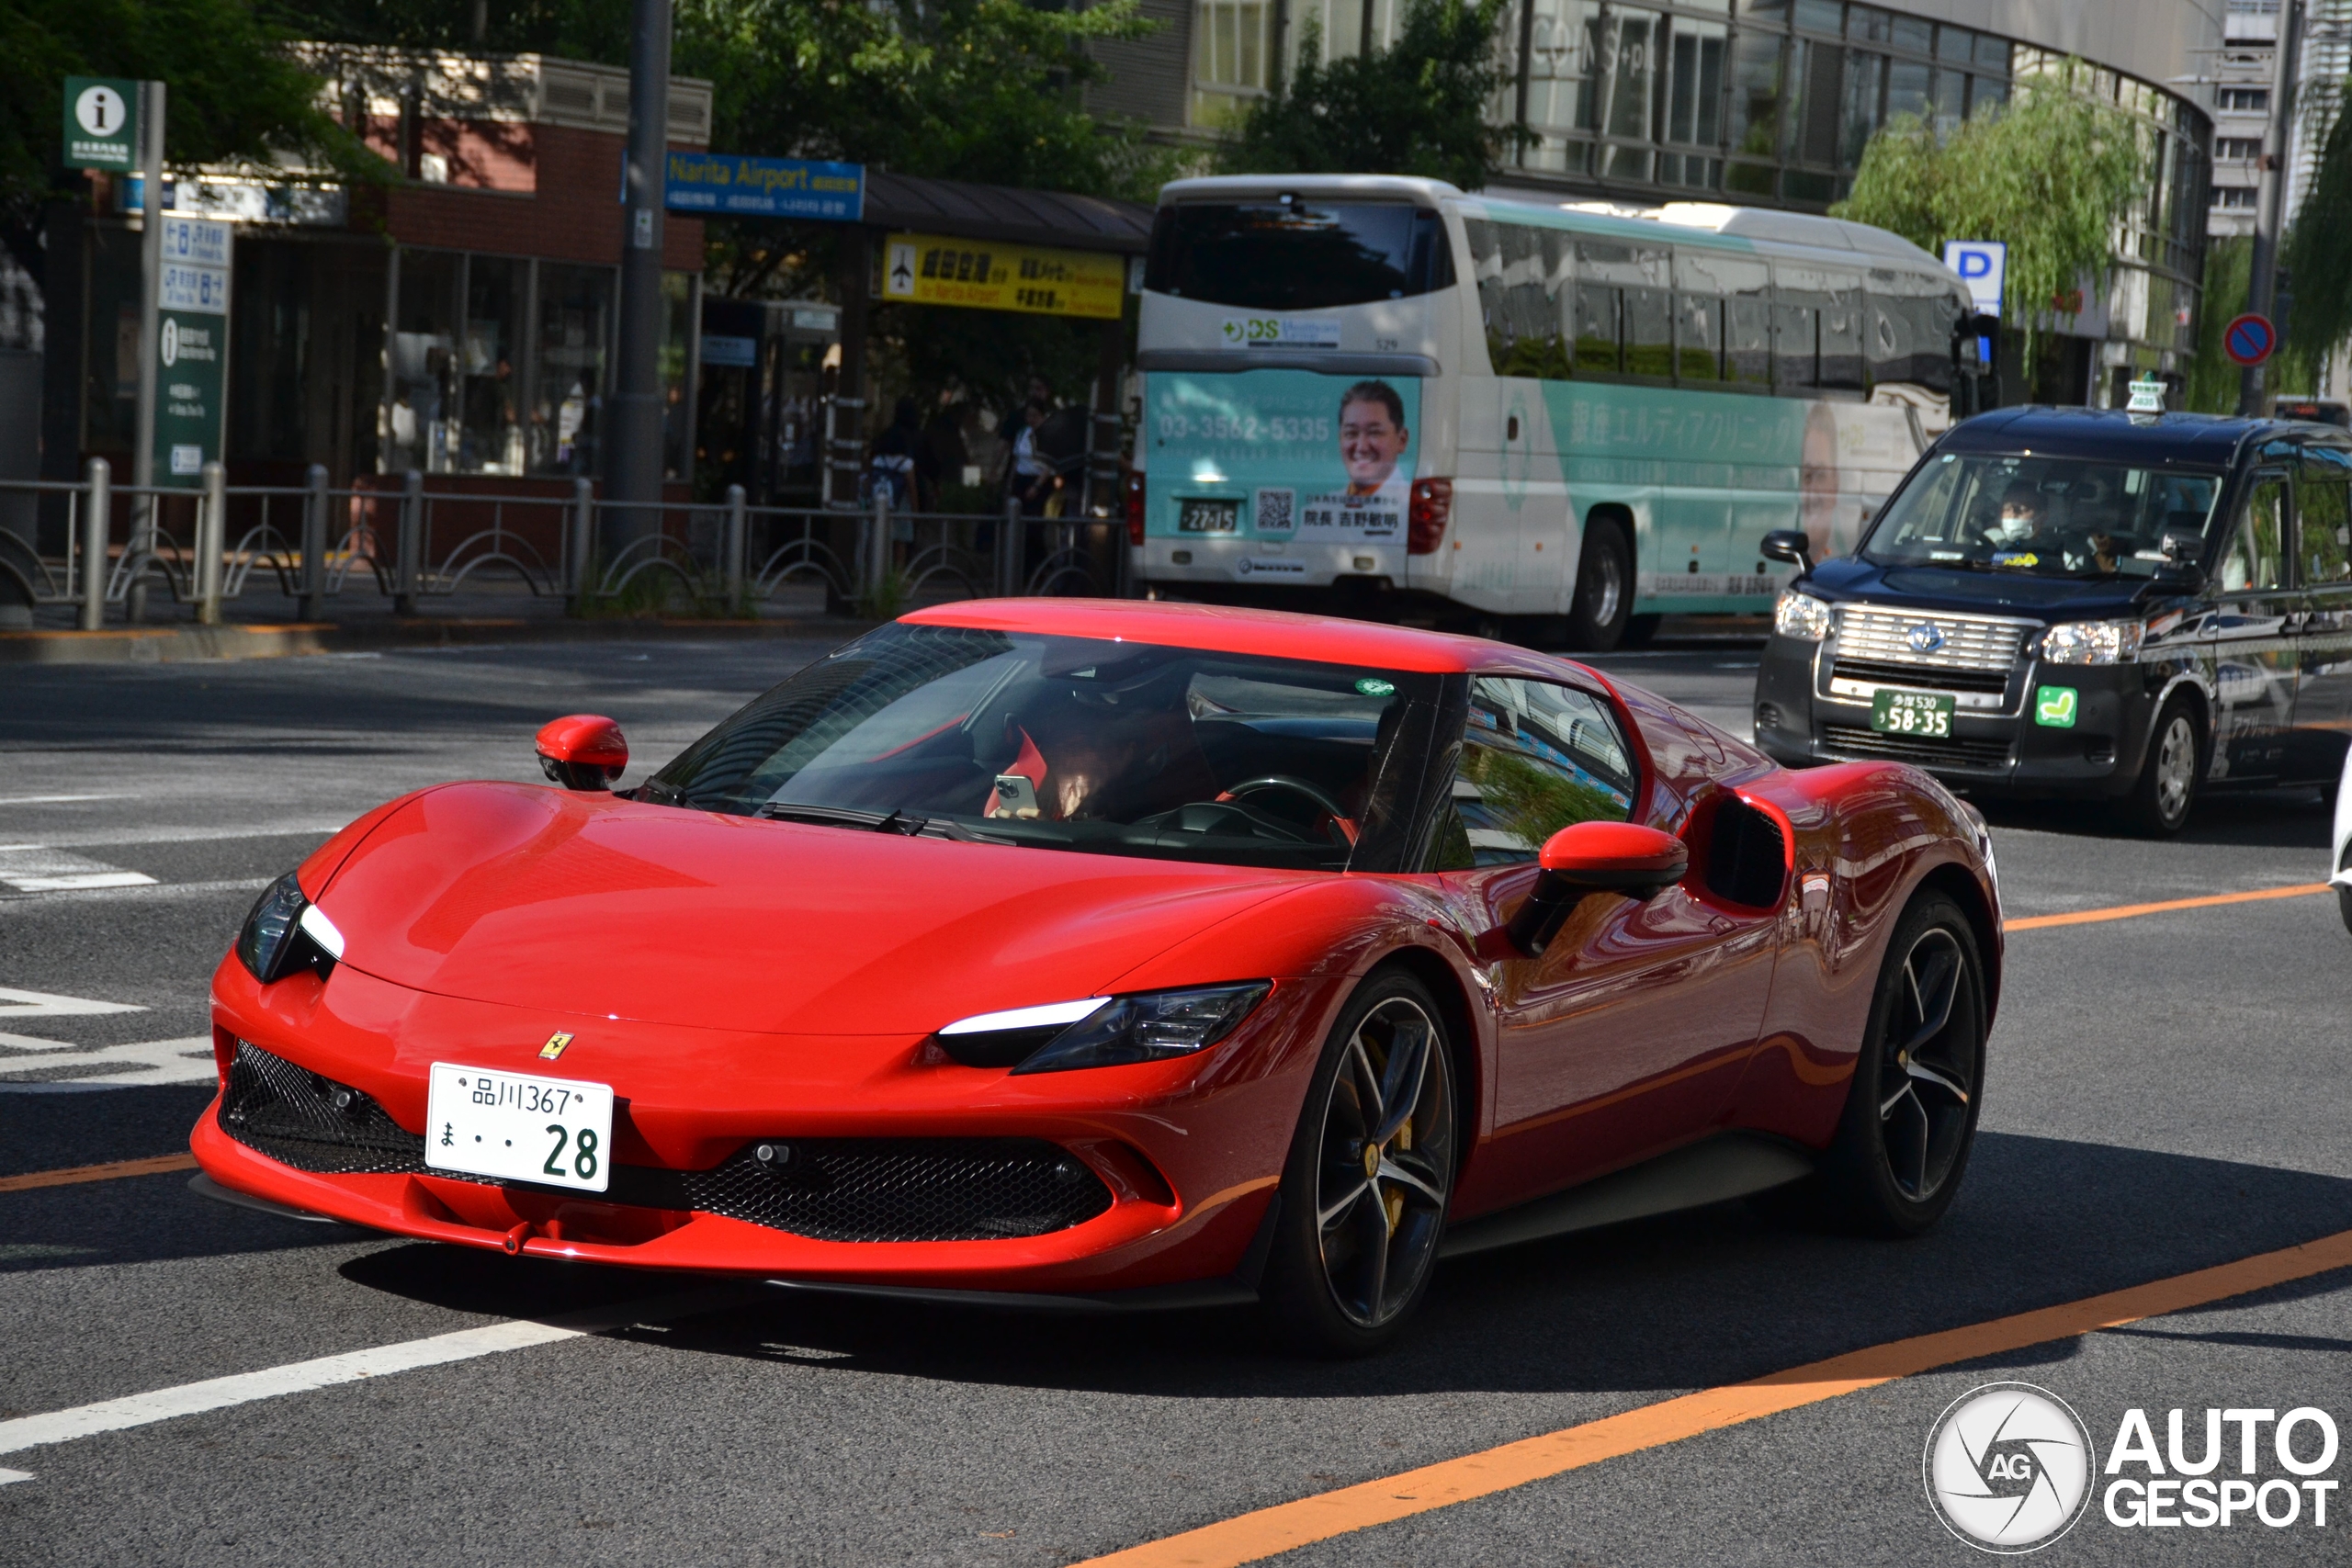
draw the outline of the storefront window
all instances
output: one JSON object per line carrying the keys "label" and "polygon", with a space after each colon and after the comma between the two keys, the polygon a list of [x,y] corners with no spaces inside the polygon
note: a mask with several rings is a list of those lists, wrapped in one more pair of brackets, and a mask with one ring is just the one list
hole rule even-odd
{"label": "storefront window", "polygon": [[458,430],[458,345],[461,256],[451,253],[405,250],[399,258],[396,316],[390,338],[390,389],[384,431],[385,471],[449,472],[456,451]]}
{"label": "storefront window", "polygon": [[597,473],[614,285],[612,269],[542,263],[539,267],[537,346],[526,445],[528,472],[586,476]]}
{"label": "storefront window", "polygon": [[684,479],[689,471],[692,438],[692,409],[688,400],[689,357],[695,331],[694,278],[689,273],[664,272],[662,282],[663,327],[659,366],[663,413],[663,468],[665,479]]}
{"label": "storefront window", "polygon": [[525,452],[520,378],[523,357],[520,338],[527,296],[529,262],[476,254],[468,258],[467,310],[463,331],[464,396],[455,468],[460,472],[518,475],[524,471]]}

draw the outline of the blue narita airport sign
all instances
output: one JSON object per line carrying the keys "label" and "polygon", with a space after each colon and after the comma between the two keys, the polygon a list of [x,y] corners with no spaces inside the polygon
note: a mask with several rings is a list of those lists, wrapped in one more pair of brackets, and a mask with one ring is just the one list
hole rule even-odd
{"label": "blue narita airport sign", "polygon": [[665,205],[672,211],[723,215],[854,222],[863,217],[864,167],[855,164],[739,155],[671,150],[666,160]]}

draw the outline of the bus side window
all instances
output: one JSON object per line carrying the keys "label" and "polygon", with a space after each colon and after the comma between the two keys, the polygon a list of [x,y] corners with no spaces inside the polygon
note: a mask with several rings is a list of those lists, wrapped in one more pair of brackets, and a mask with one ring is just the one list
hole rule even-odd
{"label": "bus side window", "polygon": [[1826,301],[1817,269],[1783,263],[1773,264],[1773,387],[1776,393],[1803,395],[1818,386],[1819,325],[1820,308]]}
{"label": "bus side window", "polygon": [[1702,289],[1723,296],[1723,378],[1726,382],[1764,389],[1771,382],[1770,275],[1766,264],[1757,258],[1706,252],[1694,246],[1677,248],[1678,286],[1696,292]]}
{"label": "bus side window", "polygon": [[1914,381],[1912,360],[1914,323],[1901,275],[1890,269],[1872,269],[1869,276],[1865,309],[1865,356],[1870,384]]}
{"label": "bus side window", "polygon": [[1580,276],[1575,287],[1576,307],[1576,336],[1574,347],[1574,369],[1578,374],[1615,374],[1620,370],[1619,339],[1620,290],[1609,285],[1588,281]]}
{"label": "bus side window", "polygon": [[1502,331],[1505,324],[1503,279],[1498,225],[1482,219],[1464,218],[1464,231],[1473,260],[1474,276],[1480,302],[1482,321],[1495,374],[1503,374],[1506,350]]}
{"label": "bus side window", "polygon": [[1818,315],[1818,381],[1822,387],[1858,390],[1864,389],[1863,290],[1860,276],[1825,271],[1822,279],[1825,296]]}
{"label": "bus side window", "polygon": [[1723,315],[1725,303],[1719,295],[1685,292],[1677,294],[1677,373],[1682,381],[1711,381],[1720,378],[1723,344]]}
{"label": "bus side window", "polygon": [[1661,251],[1635,251],[1630,259],[1633,270],[1623,295],[1623,335],[1627,373],[1666,380],[1673,375],[1673,323],[1668,253]]}

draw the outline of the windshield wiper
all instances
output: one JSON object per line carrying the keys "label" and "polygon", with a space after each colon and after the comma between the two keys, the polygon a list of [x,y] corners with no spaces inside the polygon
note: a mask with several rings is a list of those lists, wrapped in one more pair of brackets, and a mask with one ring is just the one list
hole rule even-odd
{"label": "windshield wiper", "polygon": [[896,808],[887,813],[854,808],[773,801],[761,806],[754,814],[764,819],[791,820],[820,825],[842,826],[907,836],[936,836],[962,841],[1003,842],[949,819],[919,817]]}

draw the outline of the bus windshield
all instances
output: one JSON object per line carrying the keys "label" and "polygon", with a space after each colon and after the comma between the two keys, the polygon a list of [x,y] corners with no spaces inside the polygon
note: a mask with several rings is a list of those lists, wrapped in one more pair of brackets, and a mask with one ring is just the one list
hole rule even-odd
{"label": "bus windshield", "polygon": [[2012,572],[2048,577],[2150,577],[2168,558],[2198,559],[2220,482],[2220,476],[2135,468],[2061,457],[1946,454],[1907,484],[1869,534],[1859,554],[1871,563]]}
{"label": "bus windshield", "polygon": [[1439,213],[1402,203],[1321,203],[1295,198],[1241,203],[1182,203],[1160,209],[1155,223],[1145,286],[1148,290],[1210,303],[1272,311],[1334,308],[1424,295],[1451,286],[1454,280],[1451,252]]}

